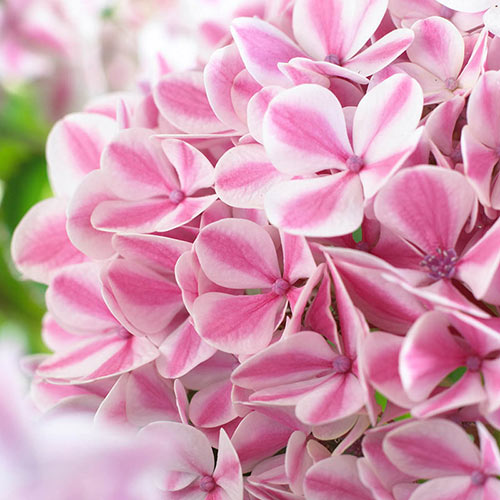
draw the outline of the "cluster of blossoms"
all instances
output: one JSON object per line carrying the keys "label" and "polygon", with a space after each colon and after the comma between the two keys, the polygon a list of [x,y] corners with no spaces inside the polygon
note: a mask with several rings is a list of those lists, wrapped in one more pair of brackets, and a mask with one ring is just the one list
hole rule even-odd
{"label": "cluster of blossoms", "polygon": [[[48,174],[56,197],[42,201],[28,212],[13,236],[12,255],[23,276],[48,285],[42,337],[53,353],[30,359],[32,404],[46,417],[74,412],[92,416],[96,424],[127,428],[148,442],[161,443],[168,452],[155,483],[166,500],[494,500],[500,498],[500,454],[495,441],[500,424],[500,183],[497,164],[500,158],[500,41],[495,35],[496,6],[489,1],[429,0],[271,0],[246,2],[222,34],[218,30],[216,51],[200,50],[195,69],[165,72],[159,80],[135,94],[105,96],[55,124],[47,143]],[[470,13],[472,2],[482,11]]]}

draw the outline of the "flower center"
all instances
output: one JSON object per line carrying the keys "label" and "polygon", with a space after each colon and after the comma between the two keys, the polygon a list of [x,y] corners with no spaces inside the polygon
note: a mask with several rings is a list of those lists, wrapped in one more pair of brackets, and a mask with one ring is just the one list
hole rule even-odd
{"label": "flower center", "polygon": [[181,190],[176,189],[172,191],[171,191],[169,195],[169,198],[171,202],[175,204],[179,204],[181,202],[185,199],[185,193]]}
{"label": "flower center", "polygon": [[478,470],[472,473],[471,478],[471,483],[475,486],[483,486],[487,479],[487,477],[482,471]]}
{"label": "flower center", "polygon": [[455,268],[458,258],[455,250],[451,249],[445,250],[437,249],[435,254],[428,254],[420,263],[420,265],[428,269],[428,274],[432,279],[452,278],[455,272]]}
{"label": "flower center", "polygon": [[360,171],[363,167],[364,166],[364,162],[362,158],[356,155],[352,155],[347,159],[346,164],[347,169],[352,172],[356,173]]}
{"label": "flower center", "polygon": [[335,358],[332,363],[333,369],[336,373],[346,373],[351,370],[352,363],[351,359],[348,357],[344,355],[340,355]]}
{"label": "flower center", "polygon": [[330,54],[326,56],[324,60],[327,62],[338,65],[340,64],[340,60],[338,56],[334,54]]}
{"label": "flower center", "polygon": [[290,288],[291,287],[290,283],[287,280],[280,278],[273,283],[271,290],[277,295],[282,296],[286,294]]}
{"label": "flower center", "polygon": [[458,82],[456,78],[452,77],[449,78],[447,78],[444,83],[445,83],[446,90],[447,89],[453,92],[454,91],[458,88]]}
{"label": "flower center", "polygon": [[467,357],[466,361],[466,365],[467,369],[473,372],[478,372],[480,369],[482,364],[482,360],[478,356],[472,355]]}
{"label": "flower center", "polygon": [[455,164],[459,163],[463,163],[463,159],[460,145],[459,143],[453,150],[450,156],[450,157]]}
{"label": "flower center", "polygon": [[113,332],[114,333],[118,336],[124,339],[127,339],[131,337],[132,335],[129,331],[124,328],[125,327],[119,326],[121,327],[117,327]]}
{"label": "flower center", "polygon": [[204,492],[210,492],[214,490],[216,486],[216,484],[212,476],[203,476],[201,480],[200,481],[200,486],[199,484],[200,489]]}

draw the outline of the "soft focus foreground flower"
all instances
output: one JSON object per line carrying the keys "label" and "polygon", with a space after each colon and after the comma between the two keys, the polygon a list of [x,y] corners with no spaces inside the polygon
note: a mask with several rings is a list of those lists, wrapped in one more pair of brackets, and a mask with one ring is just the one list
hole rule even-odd
{"label": "soft focus foreground flower", "polygon": [[[13,477],[42,481],[34,472],[47,470],[46,489],[58,483],[63,496],[75,481],[63,442],[72,443],[79,467],[98,477],[92,490],[81,489],[81,498],[104,498],[119,485],[121,498],[208,500],[346,500],[497,499],[500,462],[496,442],[500,427],[500,247],[499,196],[500,119],[496,110],[500,81],[499,43],[492,21],[496,7],[488,2],[385,0],[258,0],[234,2],[206,0],[198,3],[125,2],[114,14],[115,27],[132,26],[149,63],[133,74],[140,84],[131,90],[126,57],[110,62],[119,92],[102,96],[56,122],[47,142],[48,173],[54,196],[31,208],[14,233],[11,255],[22,276],[48,285],[42,336],[51,353],[28,358],[23,364],[32,377],[29,404],[44,416],[26,426],[31,433],[71,413],[140,435],[134,463],[120,443],[101,439],[98,458],[79,446],[88,425],[71,418],[72,439],[52,425],[56,445],[32,459],[24,453],[22,432],[5,434]],[[4,10],[17,21],[5,35],[10,44],[33,20],[31,8],[48,8],[53,2],[26,2],[26,17],[9,3]],[[145,471],[147,478],[137,498],[132,482]],[[63,22],[68,42],[58,44],[65,55],[75,40]],[[123,456],[123,467],[111,467],[101,459]],[[108,33],[118,46],[122,38],[112,28]]]}

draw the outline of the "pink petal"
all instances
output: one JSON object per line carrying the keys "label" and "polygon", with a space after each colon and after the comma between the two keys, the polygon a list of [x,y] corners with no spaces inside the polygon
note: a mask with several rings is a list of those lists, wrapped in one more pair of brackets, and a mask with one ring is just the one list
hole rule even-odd
{"label": "pink petal", "polygon": [[421,477],[430,479],[442,476],[459,475],[468,475],[480,468],[479,451],[462,428],[456,424],[444,419],[434,419],[425,421],[415,421],[402,426],[390,432],[384,440],[383,447],[384,451],[392,462],[402,471],[415,477]]}
{"label": "pink petal", "polygon": [[96,206],[103,201],[115,198],[115,196],[106,185],[104,179],[102,171],[98,170],[87,175],[78,188],[71,200],[68,207],[67,214],[67,230],[68,236],[74,246],[90,257],[97,259],[103,259],[112,256],[115,252],[111,244],[112,234],[107,233],[99,230],[94,227],[91,222],[91,216]]}
{"label": "pink petal", "polygon": [[361,156],[367,165],[384,160],[405,149],[410,142],[419,122],[422,113],[423,99],[421,88],[415,80],[403,74],[399,74],[390,77],[368,92],[360,102],[355,114],[353,126],[353,146],[356,155]]}
{"label": "pink petal", "polygon": [[327,169],[344,169],[345,161],[353,154],[348,138],[342,109],[336,97],[328,90],[321,86],[306,84],[279,93],[272,101],[265,116],[263,129],[264,145],[271,161],[279,170],[292,175],[309,174]]}
{"label": "pink petal", "polygon": [[242,219],[224,219],[206,226],[200,233],[194,245],[195,250],[201,266],[208,278],[223,287],[245,289],[268,288],[281,276],[274,244],[271,238],[264,228],[252,222]]}
{"label": "pink petal", "polygon": [[396,176],[381,190],[375,202],[375,213],[379,221],[397,234],[419,247],[427,254],[433,254],[437,249],[446,250],[454,248],[459,235],[471,211],[474,200],[474,194],[464,177],[457,172],[428,166],[423,166],[404,170]]}
{"label": "pink petal", "polygon": [[102,161],[102,169],[105,173],[105,177],[108,184],[117,197],[129,200],[141,200],[152,197],[164,195],[177,187],[177,185],[172,168],[165,157],[159,142],[152,139],[152,131],[145,129],[129,129],[121,131],[117,137],[108,145],[103,154]]}
{"label": "pink petal", "polygon": [[[471,55],[467,63],[459,76],[458,81],[459,84],[462,89],[459,93],[465,95],[475,86],[479,77],[484,71],[487,56],[489,40],[487,26],[479,34]],[[483,19],[486,25],[487,21]],[[494,9],[490,9],[490,12]]]}
{"label": "pink petal", "polygon": [[449,8],[460,12],[471,13],[481,12],[487,10],[491,4],[491,0],[476,0],[472,3],[468,0],[439,0],[439,3]]}
{"label": "pink petal", "polygon": [[295,236],[287,233],[281,232],[281,238],[284,264],[283,265],[283,277],[290,283],[294,283],[301,278],[308,278],[312,276],[317,267],[315,263],[313,255],[306,239],[301,236]]}
{"label": "pink petal", "polygon": [[262,86],[258,83],[256,81],[246,69],[243,69],[237,76],[234,81],[231,91],[231,97],[234,108],[241,121],[246,124],[247,122],[247,110],[248,104],[251,98],[262,89]]}
{"label": "pink petal", "polygon": [[320,376],[331,370],[334,353],[321,335],[313,332],[300,332],[273,344],[264,350],[247,360],[234,370],[231,379],[234,384],[256,390],[263,388],[287,384]]}
{"label": "pink petal", "polygon": [[363,196],[361,184],[357,175],[347,172],[340,173],[307,179],[300,179],[283,182],[270,190],[267,195],[265,204],[267,216],[272,224],[292,234],[323,237],[343,235],[352,232],[360,226],[363,216]]}
{"label": "pink petal", "polygon": [[[487,500],[481,493],[482,488],[478,491],[477,487],[473,486],[469,477],[459,476],[457,477],[437,478],[420,485],[411,496],[411,500],[474,500]],[[481,495],[481,497],[475,495],[477,494]]]}
{"label": "pink petal", "polygon": [[225,131],[228,127],[217,118],[211,107],[205,90],[202,71],[187,71],[179,73],[170,73],[162,78],[153,91],[155,102],[163,116],[180,130],[190,133],[210,134]]}
{"label": "pink petal", "polygon": [[492,104],[500,100],[500,75],[495,71],[488,71],[478,81],[470,95],[467,110],[467,118],[468,124],[475,137],[483,144],[492,148],[500,147],[500,111]]}
{"label": "pink petal", "polygon": [[227,500],[238,499],[243,499],[243,484],[242,469],[239,458],[232,443],[224,430],[221,428],[219,439],[217,463],[213,476],[217,486],[221,488],[227,496]]}
{"label": "pink petal", "polygon": [[500,222],[496,222],[481,239],[471,248],[465,253],[457,265],[457,278],[463,280],[469,287],[477,299],[486,301],[493,304],[500,303],[500,289],[498,285],[500,278],[500,253],[494,250],[500,247]]}
{"label": "pink petal", "polygon": [[233,445],[239,456],[243,471],[243,473],[250,471],[256,463],[272,455],[284,447],[294,429],[285,426],[280,422],[260,413],[254,411],[245,416],[236,429],[231,439]]}
{"label": "pink petal", "polygon": [[412,27],[415,34],[415,38],[413,43],[407,51],[408,56],[412,62],[418,64],[431,72],[437,76],[444,82],[449,78],[457,78],[464,61],[464,44],[462,36],[458,30],[451,22],[446,19],[438,17],[430,17],[430,18],[417,21]]}
{"label": "pink petal", "polygon": [[118,131],[116,122],[112,119],[102,115],[93,113],[74,113],[57,122],[53,128],[47,140],[46,152],[48,165],[48,172],[52,189],[57,196],[70,197],[88,172],[99,168],[102,150]]}
{"label": "pink petal", "polygon": [[223,123],[236,130],[243,130],[246,128],[235,111],[231,97],[231,90],[236,76],[244,69],[244,65],[240,57],[236,46],[232,44],[214,51],[211,56],[204,70],[204,81],[208,100],[215,114]]}
{"label": "pink petal", "polygon": [[166,156],[174,167],[179,179],[180,188],[185,194],[189,196],[204,188],[211,188],[214,182],[214,168],[205,156],[195,148],[186,142],[173,139],[171,140],[166,140],[162,142],[162,148]]}
{"label": "pink petal", "polygon": [[358,52],[373,34],[382,19],[388,4],[382,0],[363,0],[353,5],[346,4],[340,0],[299,0],[296,4],[293,11],[293,30],[296,38],[301,46],[316,59],[324,60],[327,55],[335,55],[341,60],[348,59]]}
{"label": "pink petal", "polygon": [[448,328],[449,320],[445,314],[438,312],[430,312],[421,316],[409,331],[401,349],[400,360],[400,374],[403,385],[411,399],[418,401],[426,398],[437,385],[451,372],[465,363],[466,353],[453,338]]}
{"label": "pink petal", "polygon": [[308,500],[372,500],[372,496],[369,490],[364,487],[359,478],[356,465],[357,458],[350,455],[343,455],[322,460],[311,467],[305,476],[304,487],[305,495]]}
{"label": "pink petal", "polygon": [[488,431],[482,423],[478,422],[477,424],[478,432],[480,440],[480,444],[482,467],[483,470],[486,474],[498,476],[500,472],[500,454],[496,440]]}
{"label": "pink petal", "polygon": [[257,18],[237,18],[232,22],[231,32],[246,68],[255,80],[263,86],[272,85],[288,86],[289,82],[285,75],[278,69],[278,62],[287,62],[294,57],[305,55],[301,50],[288,36],[272,25]]}
{"label": "pink petal", "polygon": [[100,288],[99,269],[95,264],[85,263],[67,267],[56,274],[47,291],[46,300],[48,309],[60,325],[72,332],[87,335],[116,329],[119,325],[107,307],[102,297]]}
{"label": "pink petal", "polygon": [[101,274],[101,278],[103,285],[103,295],[109,307],[119,319],[124,319],[123,323],[133,326],[133,332],[142,335],[151,335],[161,332],[183,308],[180,291],[175,281],[165,279],[164,277],[136,262],[130,262],[124,259],[118,259],[113,261],[104,268]]}
{"label": "pink petal", "polygon": [[289,176],[283,174],[274,167],[268,158],[263,147],[255,144],[237,146],[227,151],[218,161],[215,171],[215,189],[220,199],[232,207],[264,209],[264,197],[270,188],[289,178]]}
{"label": "pink petal", "polygon": [[214,459],[211,446],[205,435],[197,429],[188,425],[175,422],[155,422],[148,425],[141,430],[141,436],[146,439],[158,442],[163,442],[168,452],[163,459],[162,464],[162,468],[169,473],[176,472],[181,472],[190,473],[202,476],[207,475],[211,476],[213,471],[214,463]]}
{"label": "pink petal", "polygon": [[212,292],[203,295],[196,299],[193,306],[193,314],[196,329],[204,340],[211,345],[225,352],[244,354],[254,353],[266,347],[271,340],[272,334],[280,322],[284,311],[284,300],[273,292],[259,295],[241,295],[237,296]]}
{"label": "pink petal", "polygon": [[282,91],[282,88],[277,86],[268,86],[256,93],[250,100],[247,107],[247,121],[249,130],[252,137],[258,142],[262,144],[263,142],[263,123],[265,114],[272,99]]}
{"label": "pink petal", "polygon": [[303,485],[304,478],[307,471],[313,464],[313,460],[309,455],[307,451],[307,436],[303,432],[295,431],[290,437],[287,446],[285,460],[286,473],[290,483],[290,489],[295,493],[302,496],[304,492]]}
{"label": "pink petal", "polygon": [[131,336],[125,337],[112,333],[107,334],[95,335],[74,345],[71,349],[52,355],[38,367],[37,374],[44,378],[75,382],[87,382],[116,375],[130,371],[153,361],[159,354],[157,349],[148,339]]}
{"label": "pink petal", "polygon": [[156,363],[159,372],[163,377],[170,378],[179,378],[187,373],[196,366],[208,359],[217,351],[214,348],[205,343],[196,332],[188,319],[184,322],[175,330],[168,335],[159,348],[161,354]]}
{"label": "pink petal", "polygon": [[14,231],[11,250],[12,258],[19,271],[26,277],[47,284],[56,271],[68,265],[83,262],[87,257],[74,247],[68,238],[66,231],[66,201],[56,198],[51,198],[40,202],[31,208],[21,221]]}
{"label": "pink petal", "polygon": [[357,378],[351,373],[343,375],[335,375],[331,379],[312,391],[301,399],[296,406],[296,415],[302,422],[312,425],[319,425],[347,417],[356,413],[364,406],[365,400],[365,394]]}
{"label": "pink petal", "polygon": [[197,427],[218,427],[223,425],[234,419],[238,416],[231,399],[232,383],[228,380],[225,380],[211,385],[198,391],[191,400],[189,408],[189,417],[192,423]]}
{"label": "pink petal", "polygon": [[386,67],[405,51],[410,46],[414,39],[414,34],[412,30],[406,29],[398,29],[392,31],[355,56],[344,64],[344,67],[361,74],[364,76],[369,76]]}

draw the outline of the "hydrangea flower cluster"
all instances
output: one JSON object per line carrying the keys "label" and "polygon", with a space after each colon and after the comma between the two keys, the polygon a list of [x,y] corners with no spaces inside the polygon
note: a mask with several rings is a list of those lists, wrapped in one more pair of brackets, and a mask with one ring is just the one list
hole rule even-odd
{"label": "hydrangea flower cluster", "polygon": [[49,176],[55,196],[32,207],[18,227],[11,246],[15,264],[25,277],[48,284],[42,336],[53,353],[32,359],[31,401],[43,414],[63,411],[90,414],[97,423],[127,428],[169,450],[156,483],[166,499],[201,500],[494,500],[500,498],[500,453],[495,440],[500,430],[500,183],[497,164],[500,158],[500,41],[495,34],[496,5],[478,1],[478,13],[464,0],[271,0],[246,2],[209,55],[201,49],[195,69],[164,73],[158,82],[134,94],[108,95],[56,123],[46,143]]}

